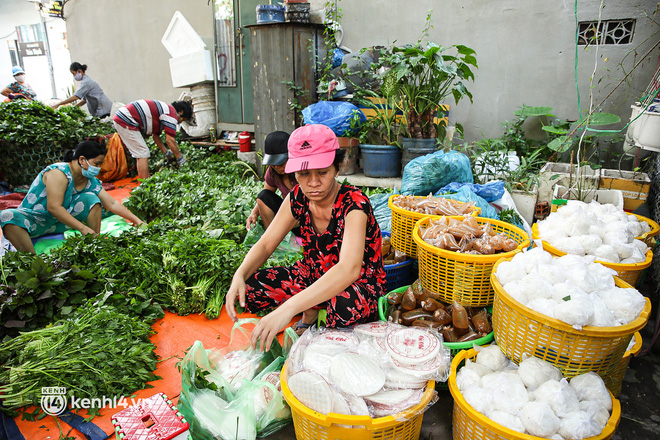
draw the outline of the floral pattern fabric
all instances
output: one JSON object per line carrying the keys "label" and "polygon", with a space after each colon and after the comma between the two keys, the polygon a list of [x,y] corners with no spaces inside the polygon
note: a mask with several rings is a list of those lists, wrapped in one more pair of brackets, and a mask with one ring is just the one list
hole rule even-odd
{"label": "floral pattern fabric", "polygon": [[0,224],[3,228],[7,224],[13,224],[26,229],[31,237],[38,237],[46,234],[61,233],[70,228],[60,222],[47,211],[47,191],[42,179],[44,173],[57,168],[66,175],[68,182],[62,205],[70,214],[81,222],[85,222],[91,208],[96,204],[101,204],[98,195],[102,189],[102,183],[96,178],[89,178],[84,188],[79,191],[75,189],[72,174],[68,163],[55,163],[42,170],[33,182],[26,196],[18,208],[0,211]]}
{"label": "floral pattern fabric", "polygon": [[293,215],[299,222],[304,252],[303,258],[291,267],[277,267],[260,270],[247,280],[246,294],[248,310],[253,313],[263,309],[275,307],[306,288],[317,280],[338,262],[343,241],[346,215],[354,210],[363,211],[367,216],[367,224],[362,268],[359,278],[345,290],[326,302],[316,307],[327,309],[326,323],[328,327],[342,327],[377,319],[377,301],[385,293],[384,289],[386,278],[381,255],[381,232],[375,219],[369,200],[359,189],[343,184],[334,203],[329,224],[325,231],[318,233],[314,229],[309,208],[309,201],[298,185],[291,192],[291,207]]}

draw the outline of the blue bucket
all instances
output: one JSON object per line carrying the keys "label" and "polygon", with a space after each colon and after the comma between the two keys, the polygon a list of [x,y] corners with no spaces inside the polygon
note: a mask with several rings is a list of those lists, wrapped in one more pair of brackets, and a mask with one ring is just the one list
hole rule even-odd
{"label": "blue bucket", "polygon": [[360,146],[363,162],[363,171],[365,176],[377,178],[392,177],[396,177],[400,176],[401,170],[401,159],[402,153],[400,148],[395,145],[373,145],[365,144]]}
{"label": "blue bucket", "polygon": [[270,23],[276,23],[285,21],[285,7],[277,5],[258,5],[256,8],[257,24]]}

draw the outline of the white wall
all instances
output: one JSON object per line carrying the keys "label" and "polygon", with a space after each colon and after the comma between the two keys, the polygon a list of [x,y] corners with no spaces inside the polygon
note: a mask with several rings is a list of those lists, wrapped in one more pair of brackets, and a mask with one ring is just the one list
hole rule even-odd
{"label": "white wall", "polygon": [[[450,121],[464,124],[467,140],[499,136],[502,132],[500,123],[515,119],[513,112],[522,105],[553,107],[556,115],[566,119],[576,119],[579,115],[575,82],[575,28],[574,1],[520,0],[485,1],[481,0],[369,0],[342,0],[337,3],[343,12],[344,45],[356,51],[363,47],[414,42],[420,37],[427,11],[433,9],[433,24],[429,39],[443,45],[463,44],[476,50],[479,67],[475,73],[476,80],[468,86],[474,97],[474,104],[464,100],[456,107],[451,99]],[[598,104],[643,55],[658,41],[658,21],[657,2],[649,0],[605,0],[601,19],[637,18],[636,32],[632,44],[619,46],[600,46],[597,57],[595,48],[578,47],[578,80],[583,111],[589,107],[589,80],[597,58],[598,65],[594,79],[594,104]],[[602,110],[618,114],[626,123],[630,115],[630,104],[636,100],[648,85],[658,63],[660,46],[648,56],[622,86],[605,103]],[[577,13],[579,21],[598,20],[599,0],[579,0]],[[655,23],[648,16],[656,19]]]}
{"label": "white wall", "polygon": [[64,12],[67,20],[68,38],[72,60],[88,65],[88,74],[100,85],[111,100],[126,103],[138,99],[158,99],[169,102],[178,98],[184,89],[175,89],[172,85],[169,67],[169,54],[160,41],[175,11],[179,10],[212,50],[213,28],[213,10],[206,0],[81,0],[66,3]]}
{"label": "white wall", "polygon": [[[41,25],[39,13],[35,6],[26,0],[2,0],[2,12],[0,16],[0,85],[3,87],[14,81],[11,72],[12,63],[9,55],[8,42],[18,39],[15,30],[15,26],[37,24]],[[70,64],[70,59],[66,43],[66,26],[63,20],[57,18],[45,17],[46,25],[51,49],[56,90],[56,97],[61,99],[65,97],[66,88],[72,84],[72,78],[68,68]],[[23,67],[26,72],[26,82],[36,91],[38,100],[46,100],[53,97],[47,58],[43,57],[24,57]]]}

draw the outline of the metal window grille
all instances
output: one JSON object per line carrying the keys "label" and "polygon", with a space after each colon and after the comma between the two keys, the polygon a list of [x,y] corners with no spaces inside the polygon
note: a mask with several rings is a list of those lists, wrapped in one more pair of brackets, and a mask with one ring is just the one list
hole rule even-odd
{"label": "metal window grille", "polygon": [[578,26],[578,45],[584,45],[596,44],[603,45],[614,45],[629,44],[632,42],[635,26],[636,19],[626,19],[624,20],[604,20],[600,22],[594,21],[580,22]]}

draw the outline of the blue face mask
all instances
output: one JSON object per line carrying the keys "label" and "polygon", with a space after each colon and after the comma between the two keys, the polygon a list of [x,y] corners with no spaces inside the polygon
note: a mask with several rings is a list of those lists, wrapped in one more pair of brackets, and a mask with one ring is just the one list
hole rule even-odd
{"label": "blue face mask", "polygon": [[100,170],[100,167],[98,167],[91,165],[87,159],[85,159],[88,164],[88,168],[86,169],[82,169],[82,175],[87,178],[91,178],[95,177],[99,174]]}

